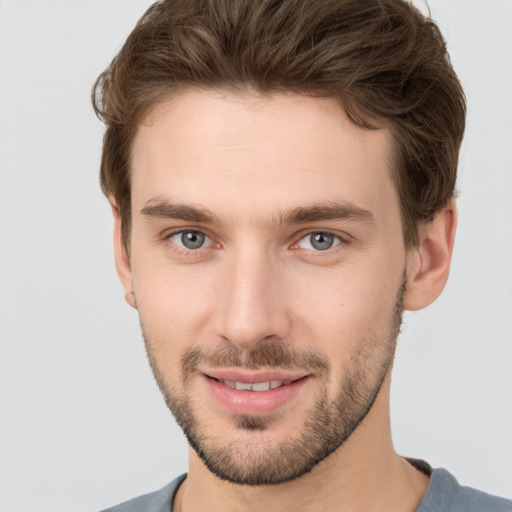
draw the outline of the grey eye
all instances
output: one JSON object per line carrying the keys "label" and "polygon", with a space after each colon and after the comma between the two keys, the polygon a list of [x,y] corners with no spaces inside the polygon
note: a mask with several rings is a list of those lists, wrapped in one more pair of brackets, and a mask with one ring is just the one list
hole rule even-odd
{"label": "grey eye", "polygon": [[181,240],[184,246],[189,249],[195,249],[200,248],[204,244],[205,236],[204,234],[199,232],[193,231],[188,231],[181,234]]}
{"label": "grey eye", "polygon": [[173,243],[186,249],[191,250],[198,249],[203,247],[206,241],[211,241],[204,233],[198,231],[188,230],[176,233],[169,238]]}
{"label": "grey eye", "polygon": [[311,235],[310,236],[310,242],[313,247],[318,250],[326,250],[332,247],[333,243],[334,243],[334,239],[333,235],[328,234],[324,233],[316,233]]}
{"label": "grey eye", "polygon": [[332,234],[323,232],[317,232],[315,233],[311,233],[302,238],[299,242],[299,247],[306,249],[312,249],[318,251],[324,251],[329,249],[341,243],[341,240],[336,236]]}

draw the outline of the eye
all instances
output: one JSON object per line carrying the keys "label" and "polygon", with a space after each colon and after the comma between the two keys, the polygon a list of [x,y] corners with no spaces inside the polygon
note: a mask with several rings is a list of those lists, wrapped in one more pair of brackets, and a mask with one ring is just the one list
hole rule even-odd
{"label": "eye", "polygon": [[209,237],[203,233],[199,231],[191,230],[185,230],[172,234],[169,238],[170,241],[179,247],[189,250],[194,250],[202,248],[207,246],[212,245],[213,241]]}
{"label": "eye", "polygon": [[303,249],[306,249],[318,251],[325,251],[340,244],[342,240],[337,236],[330,233],[322,232],[315,232],[307,235],[300,239],[298,246]]}

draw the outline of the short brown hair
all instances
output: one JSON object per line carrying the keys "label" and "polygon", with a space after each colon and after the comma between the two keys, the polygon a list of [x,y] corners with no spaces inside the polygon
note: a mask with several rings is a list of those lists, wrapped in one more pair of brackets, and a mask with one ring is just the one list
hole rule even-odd
{"label": "short brown hair", "polygon": [[436,24],[405,0],[163,0],[152,5],[139,21],[116,57],[95,83],[92,94],[95,111],[106,124],[100,174],[102,190],[120,211],[124,241],[128,249],[131,219],[130,164],[131,147],[138,127],[151,108],[171,95],[192,87],[241,91],[254,90],[261,93],[288,92],[339,99],[352,121],[365,128],[375,129],[379,122],[390,128],[395,142],[393,177],[399,194],[405,246],[412,247],[418,244],[418,223],[430,220],[454,195],[459,150],[465,126],[465,96],[446,52],[446,44]]}

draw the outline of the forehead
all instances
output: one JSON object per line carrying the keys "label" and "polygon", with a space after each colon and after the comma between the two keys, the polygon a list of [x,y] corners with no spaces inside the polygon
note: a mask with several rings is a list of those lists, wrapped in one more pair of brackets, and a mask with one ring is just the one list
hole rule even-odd
{"label": "forehead", "polygon": [[279,209],[330,201],[348,201],[378,213],[388,202],[398,203],[391,176],[392,139],[388,129],[369,130],[357,126],[349,120],[340,104],[335,99],[315,98],[294,94],[277,94],[262,96],[192,90],[172,98],[157,106],[139,127],[134,143],[132,159],[132,202],[134,209],[140,211],[146,202],[156,197],[169,197],[180,202],[211,206],[218,215],[235,215],[242,210],[255,218],[264,216],[266,212],[275,215]]}

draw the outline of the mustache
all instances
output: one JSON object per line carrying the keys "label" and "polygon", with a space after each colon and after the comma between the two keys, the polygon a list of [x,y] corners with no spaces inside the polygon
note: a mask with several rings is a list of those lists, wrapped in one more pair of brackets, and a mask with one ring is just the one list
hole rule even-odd
{"label": "mustache", "polygon": [[255,370],[265,367],[285,369],[300,369],[322,376],[327,376],[331,370],[328,358],[319,352],[311,350],[299,350],[291,347],[279,339],[274,341],[267,340],[259,344],[250,350],[242,350],[232,344],[225,344],[216,348],[205,349],[197,344],[184,352],[181,359],[182,374],[185,379],[194,374],[200,366],[206,366],[210,368],[227,367]]}

